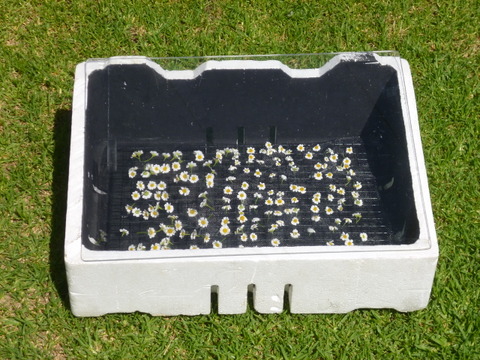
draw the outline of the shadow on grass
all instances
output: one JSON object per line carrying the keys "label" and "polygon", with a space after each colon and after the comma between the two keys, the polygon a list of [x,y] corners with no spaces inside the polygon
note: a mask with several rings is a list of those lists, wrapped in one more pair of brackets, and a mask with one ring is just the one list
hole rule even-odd
{"label": "shadow on grass", "polygon": [[57,291],[65,307],[69,308],[68,290],[64,260],[64,242],[66,211],[68,177],[69,169],[70,134],[71,124],[71,110],[61,109],[55,113],[53,139],[54,143],[53,164],[52,199],[52,207],[51,211],[52,215],[51,226],[52,231],[50,241],[50,275]]}

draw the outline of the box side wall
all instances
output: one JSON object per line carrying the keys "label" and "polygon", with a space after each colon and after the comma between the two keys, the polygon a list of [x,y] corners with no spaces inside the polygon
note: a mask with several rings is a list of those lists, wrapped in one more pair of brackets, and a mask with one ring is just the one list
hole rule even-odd
{"label": "box side wall", "polygon": [[285,289],[290,289],[289,301],[291,313],[342,313],[361,308],[392,308],[401,311],[412,311],[424,308],[428,302],[436,264],[436,255],[425,251],[400,254],[364,255],[355,257],[349,256],[308,256],[302,257],[226,259],[158,261],[75,263],[67,263],[67,272],[72,310],[76,316],[96,316],[108,313],[141,311],[155,315],[193,315],[209,313],[211,309],[211,293],[213,288],[218,294],[218,312],[227,314],[246,312],[247,292],[254,285],[254,308],[261,313],[275,313],[283,311]]}

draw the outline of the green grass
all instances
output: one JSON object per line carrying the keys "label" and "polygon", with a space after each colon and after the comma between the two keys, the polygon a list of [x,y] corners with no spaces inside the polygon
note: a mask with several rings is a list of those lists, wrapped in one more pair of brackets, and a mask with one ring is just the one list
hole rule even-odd
{"label": "green grass", "polygon": [[[340,5],[325,1],[123,1],[121,7],[117,1],[23,1],[3,0],[0,4],[0,297],[0,359],[148,358],[223,359],[403,359],[420,358],[471,359],[480,358],[480,318],[477,313],[480,302],[480,210],[479,88],[480,40],[478,36],[479,6],[475,0],[403,1],[379,1],[374,4],[345,1]],[[172,56],[325,52],[394,49],[410,62],[415,85],[420,123],[440,250],[440,259],[429,306],[424,310],[406,314],[388,310],[362,310],[343,315],[261,315],[250,309],[243,315],[156,318],[143,314],[118,314],[95,318],[74,318],[69,309],[62,255],[67,170],[71,101],[75,65],[89,58],[119,55]]]}

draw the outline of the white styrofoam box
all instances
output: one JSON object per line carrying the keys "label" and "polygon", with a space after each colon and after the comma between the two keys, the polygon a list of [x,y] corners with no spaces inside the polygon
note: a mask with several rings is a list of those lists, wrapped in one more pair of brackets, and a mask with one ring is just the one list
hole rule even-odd
{"label": "white styrofoam box", "polygon": [[415,243],[407,245],[384,245],[347,247],[307,246],[268,248],[176,250],[158,252],[98,251],[87,249],[82,243],[82,225],[84,190],[85,118],[87,80],[91,72],[111,64],[147,64],[166,77],[192,79],[207,69],[266,68],[280,68],[293,77],[320,77],[343,58],[355,55],[341,54],[319,69],[293,70],[276,61],[207,61],[197,69],[190,71],[166,71],[150,60],[142,57],[112,58],[79,64],[76,71],[74,91],[65,244],[65,259],[72,312],[77,316],[97,316],[109,313],[138,311],[158,315],[194,315],[211,313],[212,292],[218,293],[218,313],[223,314],[236,314],[246,312],[248,290],[253,291],[253,308],[262,313],[277,313],[283,311],[286,293],[291,313],[342,313],[361,308],[391,308],[401,311],[412,311],[422,309],[428,304],[438,256],[438,250],[420,136],[412,81],[408,64],[405,60],[394,57],[379,57],[379,61],[395,68],[401,78],[401,98],[415,205],[419,224],[419,237]]}

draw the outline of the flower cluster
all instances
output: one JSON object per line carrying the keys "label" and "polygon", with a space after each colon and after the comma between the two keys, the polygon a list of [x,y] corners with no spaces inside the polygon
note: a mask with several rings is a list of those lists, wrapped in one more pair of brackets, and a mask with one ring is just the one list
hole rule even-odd
{"label": "flower cluster", "polygon": [[150,250],[183,249],[260,246],[293,246],[313,243],[331,245],[343,244],[349,246],[368,240],[368,235],[357,226],[363,217],[361,212],[367,199],[362,199],[362,182],[356,179],[354,146],[331,146],[324,147],[319,144],[297,144],[289,147],[267,143],[263,146],[249,146],[242,148],[231,148],[165,152],[136,150],[131,155],[132,166],[127,171],[131,191],[125,209],[128,221],[145,223],[144,230],[135,232],[123,226],[119,231],[120,236],[131,237],[135,245],[130,245],[129,250],[146,250],[149,243]]}

